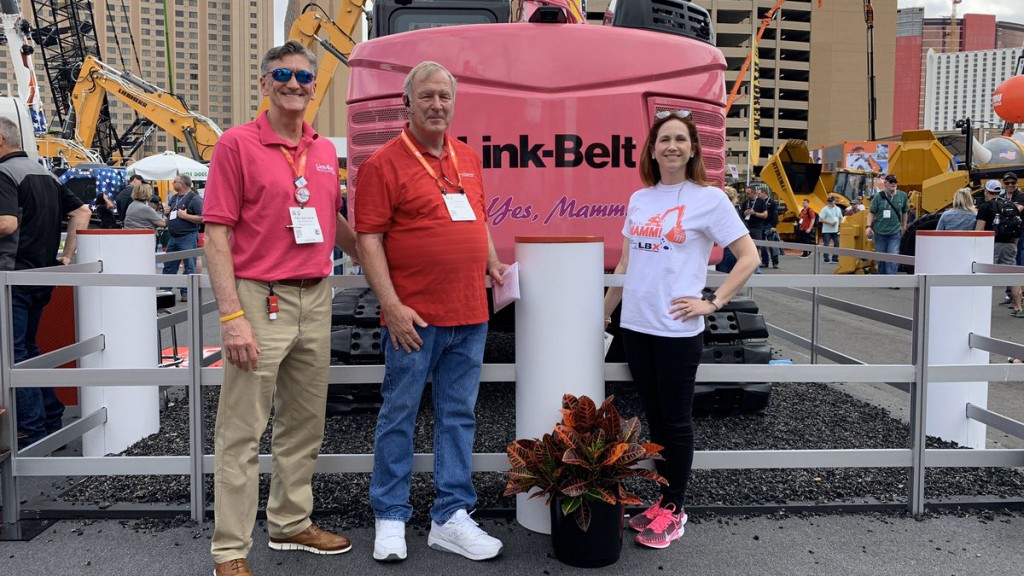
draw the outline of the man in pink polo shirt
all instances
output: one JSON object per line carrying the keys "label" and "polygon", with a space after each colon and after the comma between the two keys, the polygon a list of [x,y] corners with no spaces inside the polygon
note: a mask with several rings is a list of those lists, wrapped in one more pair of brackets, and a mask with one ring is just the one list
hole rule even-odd
{"label": "man in pink polo shirt", "polygon": [[338,554],[352,549],[349,539],[319,529],[310,519],[313,503],[311,479],[323,437],[330,350],[331,288],[323,279],[331,273],[334,244],[355,255],[355,234],[339,213],[341,197],[335,148],[302,120],[309,102],[315,95],[316,57],[296,41],[269,50],[261,63],[260,87],[271,105],[253,122],[227,130],[219,141],[213,154],[205,196],[206,247],[211,280],[219,308],[225,368],[215,431],[215,529],[211,546],[216,576],[251,576],[247,561],[258,502],[259,440],[266,427],[271,406],[275,407],[272,447],[274,466],[266,512],[272,550],[299,550],[319,554]]}

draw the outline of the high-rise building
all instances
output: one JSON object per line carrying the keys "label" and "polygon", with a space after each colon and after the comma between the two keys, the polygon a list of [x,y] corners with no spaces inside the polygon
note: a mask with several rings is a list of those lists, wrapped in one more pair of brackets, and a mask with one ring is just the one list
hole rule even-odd
{"label": "high-rise building", "polygon": [[931,49],[927,52],[924,128],[936,131],[954,131],[956,121],[971,117],[975,126],[995,127],[1002,123],[992,108],[992,93],[1002,82],[1013,75],[1022,48],[1005,48],[994,50],[976,50],[967,52],[939,53]]}
{"label": "high-rise building", "polygon": [[[104,62],[113,67],[133,74],[184,99],[190,109],[210,118],[223,129],[252,120],[262,98],[258,85],[258,65],[263,54],[273,43],[273,0],[214,1],[210,0],[112,0],[92,3],[96,32]],[[187,148],[158,129],[135,157],[139,157],[174,148],[187,155]],[[53,97],[50,93],[41,52],[37,50],[35,62],[47,113],[54,127]],[[135,118],[135,114],[125,105],[111,96],[110,108],[113,124],[123,131]],[[0,87],[15,84],[8,57],[0,60]],[[30,2],[22,0],[22,10],[28,21],[33,22]]]}
{"label": "high-rise building", "polygon": [[[926,110],[926,93],[932,92],[926,81],[928,77],[928,55],[930,50],[937,54],[1019,48],[1024,44],[1024,25],[1016,23],[997,21],[993,15],[967,14],[955,21],[950,18],[924,18],[924,7],[903,8],[897,11],[897,41],[895,90],[893,104],[894,110],[892,132],[897,134],[930,126],[935,122],[934,113],[930,118]],[[961,85],[962,91],[979,89],[973,85]]]}
{"label": "high-rise building", "polygon": [[[788,0],[775,14],[758,47],[761,103],[761,138],[760,163],[788,139],[807,140],[812,147],[848,140],[865,140],[868,136],[869,89],[866,26],[862,0],[830,0],[819,7],[815,0]],[[732,90],[764,17],[776,2],[772,0],[693,0],[711,13],[718,46],[727,59],[726,88]],[[895,45],[895,2],[875,3],[874,41],[875,97],[877,102],[876,137],[886,136],[891,125]],[[729,112],[727,123],[727,161],[743,170],[748,158],[750,74],[739,88],[739,97]],[[606,9],[609,0],[589,0],[587,9],[592,12]]]}

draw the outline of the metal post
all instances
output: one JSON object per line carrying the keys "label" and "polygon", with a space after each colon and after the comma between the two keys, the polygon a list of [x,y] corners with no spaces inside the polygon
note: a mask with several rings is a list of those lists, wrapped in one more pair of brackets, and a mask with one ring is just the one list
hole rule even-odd
{"label": "metal post", "polygon": [[7,272],[0,272],[0,395],[0,406],[10,408],[0,424],[0,454],[8,449],[11,453],[8,458],[0,462],[0,491],[2,491],[3,523],[12,524],[18,521],[20,517],[18,487],[14,472],[14,460],[17,450],[17,437],[15,392],[11,382],[11,371],[13,364],[13,336],[10,288],[7,284]]}
{"label": "metal post", "polygon": [[912,462],[908,487],[908,508],[915,516],[924,513],[925,487],[925,467],[926,425],[925,418],[927,397],[928,364],[927,339],[929,319],[927,314],[929,289],[928,275],[918,275],[918,287],[915,290],[915,313],[912,336],[913,348],[913,363],[915,367],[915,381],[911,385],[910,427],[911,431],[910,444],[912,455]]}
{"label": "metal post", "polygon": [[201,382],[203,351],[202,329],[203,325],[202,304],[202,294],[200,286],[201,275],[189,275],[188,292],[193,295],[188,304],[190,330],[188,343],[190,379],[188,388],[190,445],[190,513],[193,521],[202,522],[205,515],[205,497],[203,467],[204,450],[203,445],[202,404],[203,400]]}
{"label": "metal post", "polygon": [[[812,297],[811,301],[812,305],[811,316],[811,336],[810,359],[811,364],[817,364],[818,348],[819,318],[819,288],[815,285],[812,289]],[[813,274],[816,276],[820,274],[820,264],[818,247],[815,243],[812,248],[813,268]]]}

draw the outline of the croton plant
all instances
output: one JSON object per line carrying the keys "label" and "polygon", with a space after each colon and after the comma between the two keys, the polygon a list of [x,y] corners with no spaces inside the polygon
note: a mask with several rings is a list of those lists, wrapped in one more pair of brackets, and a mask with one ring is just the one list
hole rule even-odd
{"label": "croton plant", "polygon": [[622,482],[629,478],[644,478],[663,484],[668,482],[655,471],[637,467],[638,463],[645,460],[661,460],[662,445],[639,442],[641,427],[638,417],[622,419],[613,404],[613,395],[606,398],[599,409],[588,396],[577,397],[566,393],[562,400],[562,421],[540,439],[521,439],[513,441],[506,449],[511,466],[507,473],[509,479],[504,494],[509,496],[537,489],[530,497],[546,497],[549,505],[555,495],[560,496],[563,515],[573,514],[580,529],[587,532],[591,522],[590,502],[605,502],[609,504],[638,505],[642,503],[638,496],[625,490]]}

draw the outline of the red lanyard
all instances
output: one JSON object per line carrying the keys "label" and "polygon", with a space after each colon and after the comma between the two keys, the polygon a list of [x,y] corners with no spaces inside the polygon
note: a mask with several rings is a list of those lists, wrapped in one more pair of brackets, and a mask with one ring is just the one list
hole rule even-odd
{"label": "red lanyard", "polygon": [[[429,176],[433,178],[442,194],[446,194],[447,190],[444,184],[430,165],[423,157],[422,153],[416,148],[410,140],[404,130],[401,135],[403,141],[409,150],[417,158],[428,174]],[[465,193],[462,183],[462,178],[457,161],[457,156],[449,138],[448,145],[448,152],[451,158],[452,165],[457,175],[457,181],[456,185],[460,193]]]}
{"label": "red lanyard", "polygon": [[293,172],[295,177],[294,182],[296,186],[295,197],[301,208],[309,199],[310,194],[306,184],[306,180],[304,176],[307,158],[308,148],[304,149],[299,156],[299,162],[297,167],[290,152],[283,146],[279,147]]}

